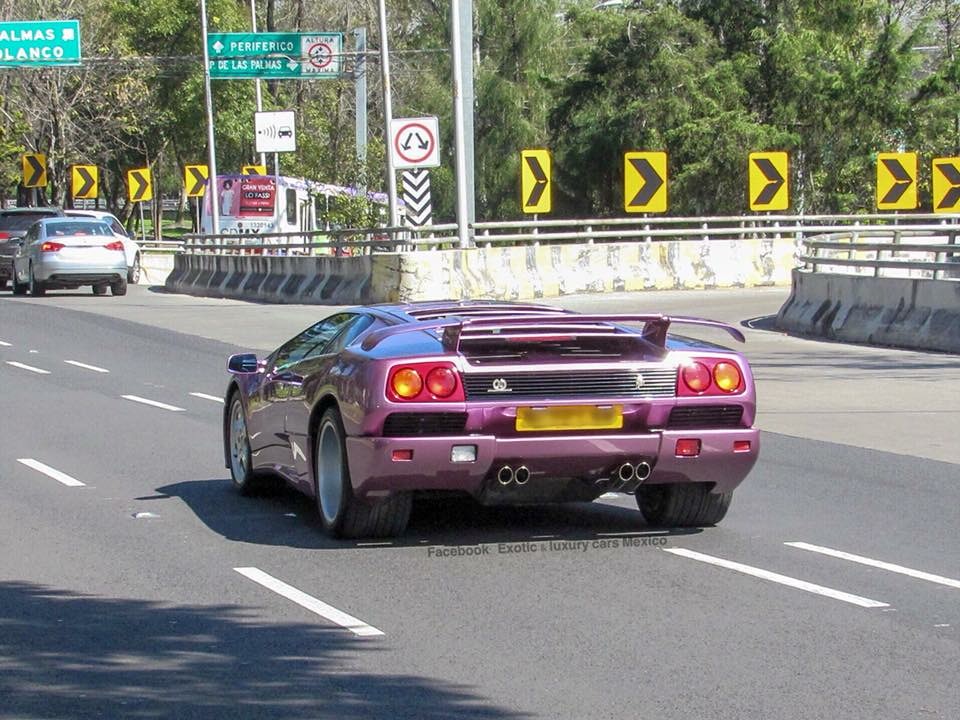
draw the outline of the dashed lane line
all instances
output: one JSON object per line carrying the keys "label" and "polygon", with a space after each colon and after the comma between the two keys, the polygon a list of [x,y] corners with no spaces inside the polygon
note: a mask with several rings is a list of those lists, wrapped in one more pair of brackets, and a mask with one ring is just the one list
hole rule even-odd
{"label": "dashed lane line", "polygon": [[333,623],[349,630],[359,636],[380,636],[385,635],[382,631],[367,624],[356,618],[333,607],[268,574],[255,567],[239,567],[233,569],[238,573]]}
{"label": "dashed lane line", "polygon": [[223,398],[199,392],[190,392],[189,394],[194,397],[220,403],[223,404],[224,401]]}
{"label": "dashed lane line", "polygon": [[11,343],[0,340],[0,347],[12,347],[12,345]]}
{"label": "dashed lane line", "polygon": [[785,545],[876,568],[922,580],[960,589],[960,580],[950,578],[917,570],[903,566],[821,546],[814,545],[804,542],[784,542]]}
{"label": "dashed lane line", "polygon": [[14,361],[6,361],[6,364],[10,365],[10,366],[29,371],[38,374],[51,374],[50,371],[29,365]]}
{"label": "dashed lane line", "polygon": [[164,403],[148,399],[133,395],[122,395],[121,397],[130,401],[174,412],[185,412],[186,409]]}
{"label": "dashed lane line", "polygon": [[84,369],[99,373],[108,373],[111,372],[107,369],[100,367],[83,363],[78,361],[72,360],[64,360],[64,363],[83,369]]}
{"label": "dashed lane line", "polygon": [[889,604],[794,578],[780,574],[713,556],[682,548],[661,548],[665,552],[710,564],[790,587],[845,602],[865,608],[880,608],[889,607]]}
{"label": "dashed lane line", "polygon": [[69,487],[83,487],[85,484],[66,474],[32,458],[18,458],[18,462],[47,476]]}

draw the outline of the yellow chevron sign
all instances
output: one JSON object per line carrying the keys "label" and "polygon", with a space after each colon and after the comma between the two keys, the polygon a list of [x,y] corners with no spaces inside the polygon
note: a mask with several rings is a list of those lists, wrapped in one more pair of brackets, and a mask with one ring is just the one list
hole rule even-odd
{"label": "yellow chevron sign", "polygon": [[128,197],[131,202],[138,202],[149,201],[153,199],[152,182],[151,172],[149,168],[140,168],[127,171],[127,179]]}
{"label": "yellow chevron sign", "polygon": [[916,152],[905,152],[903,153],[878,153],[877,160],[876,204],[879,210],[912,210],[918,206],[917,178],[918,174],[918,160]]}
{"label": "yellow chevron sign", "polygon": [[787,210],[789,206],[788,156],[785,151],[775,151],[771,152],[758,152],[750,153],[748,163],[748,198],[750,211],[778,211]]}
{"label": "yellow chevron sign", "polygon": [[98,167],[95,165],[73,165],[71,168],[71,193],[73,198],[78,199],[96,199],[98,196]]}
{"label": "yellow chevron sign", "polygon": [[242,166],[241,171],[241,175],[267,175],[267,169],[265,165],[251,164]]}
{"label": "yellow chevron sign", "polygon": [[552,159],[549,149],[523,149],[521,153],[521,207],[523,212],[529,214],[539,214],[552,212]]}
{"label": "yellow chevron sign", "polygon": [[659,213],[666,212],[668,208],[667,187],[667,153],[660,151],[643,152],[637,151],[624,153],[624,210],[629,213]]}
{"label": "yellow chevron sign", "polygon": [[23,186],[27,188],[33,188],[46,187],[47,183],[47,162],[45,154],[37,153],[26,153],[21,156]]}

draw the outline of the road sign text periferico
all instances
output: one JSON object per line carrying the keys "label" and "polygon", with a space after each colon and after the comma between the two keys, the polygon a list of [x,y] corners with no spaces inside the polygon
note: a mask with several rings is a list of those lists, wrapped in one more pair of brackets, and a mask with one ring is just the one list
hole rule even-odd
{"label": "road sign text periferico", "polygon": [[210,61],[209,70],[211,79],[316,79],[340,77],[342,71],[343,33],[302,32],[274,32],[270,33],[209,33],[207,44]]}

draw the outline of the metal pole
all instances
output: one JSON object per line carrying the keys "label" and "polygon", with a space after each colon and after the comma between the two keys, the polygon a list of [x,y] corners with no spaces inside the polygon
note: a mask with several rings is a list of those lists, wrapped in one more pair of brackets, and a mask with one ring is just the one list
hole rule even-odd
{"label": "metal pole", "polygon": [[[255,81],[256,111],[262,112],[263,108],[261,82],[258,77]],[[252,33],[257,34],[257,25],[255,5],[255,0],[250,0],[251,21]],[[266,157],[265,153],[260,153],[259,157],[261,166],[266,166]]]}
{"label": "metal pole", "polygon": [[460,56],[462,67],[459,77],[461,85],[461,103],[463,110],[462,134],[464,145],[464,158],[467,204],[467,220],[472,225],[476,220],[475,195],[475,151],[474,108],[475,103],[473,70],[474,66],[473,41],[473,0],[460,0],[460,15],[459,19],[461,43]]}
{"label": "metal pole", "polygon": [[355,84],[355,133],[356,155],[359,163],[365,166],[367,155],[367,89],[366,66],[367,37],[365,28],[358,28],[353,31],[355,37],[356,59],[354,74]]}
{"label": "metal pole", "polygon": [[385,0],[379,0],[380,53],[383,93],[384,115],[385,126],[384,139],[386,146],[387,183],[389,207],[390,227],[395,227],[399,226],[397,198],[396,173],[393,160],[391,131],[392,115],[392,105],[390,80],[389,56]]}
{"label": "metal pole", "polygon": [[208,34],[207,23],[206,0],[200,0],[205,93],[207,128],[209,176],[207,191],[211,193],[211,204],[212,234],[219,234],[220,228],[219,205],[216,160],[211,82],[209,70]]}
{"label": "metal pole", "polygon": [[458,21],[460,10],[460,0],[451,0],[451,14],[454,112],[455,116],[455,157],[456,161],[457,217],[459,244],[461,248],[469,248],[469,223],[467,203],[467,171],[465,162],[464,113],[462,90],[463,67],[461,53],[462,46],[461,27]]}

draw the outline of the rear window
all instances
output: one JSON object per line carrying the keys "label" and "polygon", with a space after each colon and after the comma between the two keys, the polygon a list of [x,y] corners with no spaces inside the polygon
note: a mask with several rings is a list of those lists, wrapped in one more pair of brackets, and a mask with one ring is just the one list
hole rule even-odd
{"label": "rear window", "polygon": [[13,231],[27,230],[32,224],[38,220],[51,217],[55,217],[56,213],[37,211],[39,212],[30,212],[0,213],[0,230],[15,230]]}
{"label": "rear window", "polygon": [[112,235],[110,229],[105,223],[90,221],[78,221],[76,222],[62,222],[50,223],[46,225],[46,232],[47,236],[89,235]]}

